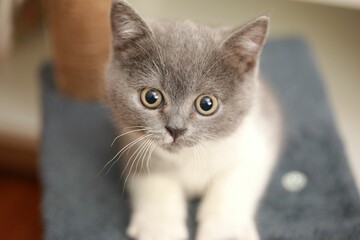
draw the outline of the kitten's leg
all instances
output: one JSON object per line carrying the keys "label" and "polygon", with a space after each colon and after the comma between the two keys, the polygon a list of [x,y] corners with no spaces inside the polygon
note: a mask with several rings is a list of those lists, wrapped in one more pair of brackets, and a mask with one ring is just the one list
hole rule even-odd
{"label": "kitten's leg", "polygon": [[270,170],[268,165],[258,169],[254,163],[247,166],[236,167],[223,172],[218,176],[213,179],[213,183],[209,188],[203,199],[199,209],[197,218],[199,225],[196,240],[222,240],[226,239],[237,240],[256,240],[260,239],[257,232],[255,224],[254,217],[258,201],[261,196]]}
{"label": "kitten's leg", "polygon": [[188,235],[186,225],[186,202],[184,194],[179,184],[171,178],[164,175],[156,174],[143,174],[145,175],[135,177],[128,185],[129,190],[132,202],[132,213],[130,225],[127,230],[127,234],[131,237],[138,240],[183,240],[188,238]]}

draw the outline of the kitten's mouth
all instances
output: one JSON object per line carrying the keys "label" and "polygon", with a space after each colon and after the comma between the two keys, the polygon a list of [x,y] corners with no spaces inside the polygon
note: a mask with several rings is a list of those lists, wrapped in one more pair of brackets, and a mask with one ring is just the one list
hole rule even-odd
{"label": "kitten's mouth", "polygon": [[193,146],[193,144],[190,144],[192,143],[185,140],[176,139],[178,140],[174,141],[173,141],[169,143],[165,143],[161,145],[162,148],[170,152],[178,152],[183,149],[189,147]]}
{"label": "kitten's mouth", "polygon": [[177,141],[173,141],[170,143],[166,143],[161,146],[166,150],[170,151],[171,152],[175,152],[179,151],[182,147],[180,143]]}

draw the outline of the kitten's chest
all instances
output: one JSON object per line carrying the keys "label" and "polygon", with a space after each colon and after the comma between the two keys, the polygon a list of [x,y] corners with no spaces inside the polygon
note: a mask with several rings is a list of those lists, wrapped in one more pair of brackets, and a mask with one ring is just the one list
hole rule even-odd
{"label": "kitten's chest", "polygon": [[169,156],[161,156],[161,158],[174,163],[174,167],[168,174],[182,185],[183,189],[189,197],[197,197],[202,195],[216,175],[221,171],[234,165],[239,159],[239,155],[234,143],[236,142],[230,142],[227,140],[219,141],[202,145],[201,144],[180,153]]}
{"label": "kitten's chest", "polygon": [[194,157],[188,161],[179,169],[178,176],[179,179],[183,185],[184,189],[188,195],[188,196],[193,197],[201,196],[207,189],[216,176],[222,171],[229,168],[233,165],[235,165],[236,160],[239,160],[235,149],[230,146],[225,146],[219,145],[215,147],[205,146],[204,145],[203,149],[197,151],[198,153],[194,154]]}

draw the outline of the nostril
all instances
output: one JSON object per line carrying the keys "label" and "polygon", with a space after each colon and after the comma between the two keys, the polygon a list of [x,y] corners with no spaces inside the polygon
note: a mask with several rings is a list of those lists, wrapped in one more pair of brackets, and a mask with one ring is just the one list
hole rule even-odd
{"label": "nostril", "polygon": [[174,142],[177,138],[185,133],[187,129],[185,128],[174,128],[167,126],[165,127],[166,129],[173,138],[174,140]]}
{"label": "nostril", "polygon": [[165,128],[171,136],[172,134],[173,131],[171,130],[173,129],[167,126],[165,126]]}

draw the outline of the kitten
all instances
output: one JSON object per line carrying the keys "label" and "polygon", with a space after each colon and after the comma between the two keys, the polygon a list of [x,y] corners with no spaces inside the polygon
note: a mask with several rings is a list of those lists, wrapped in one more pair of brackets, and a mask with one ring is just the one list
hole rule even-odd
{"label": "kitten", "polygon": [[145,21],[124,1],[113,1],[111,13],[111,22],[113,38],[112,52],[106,73],[106,96],[116,124],[120,131],[119,140],[122,140],[122,149],[117,156],[122,157],[123,176],[131,198],[132,214],[127,233],[130,237],[140,240],[175,240],[188,239],[188,232],[186,226],[186,199],[198,197],[202,200],[197,213],[198,227],[195,240],[222,240],[227,239],[250,240],[259,239],[254,220],[255,210],[278,154],[281,138],[280,115],[273,97],[258,77],[259,56],[267,34],[269,20],[268,16],[262,16],[240,27],[231,29],[211,27],[189,21]]}

